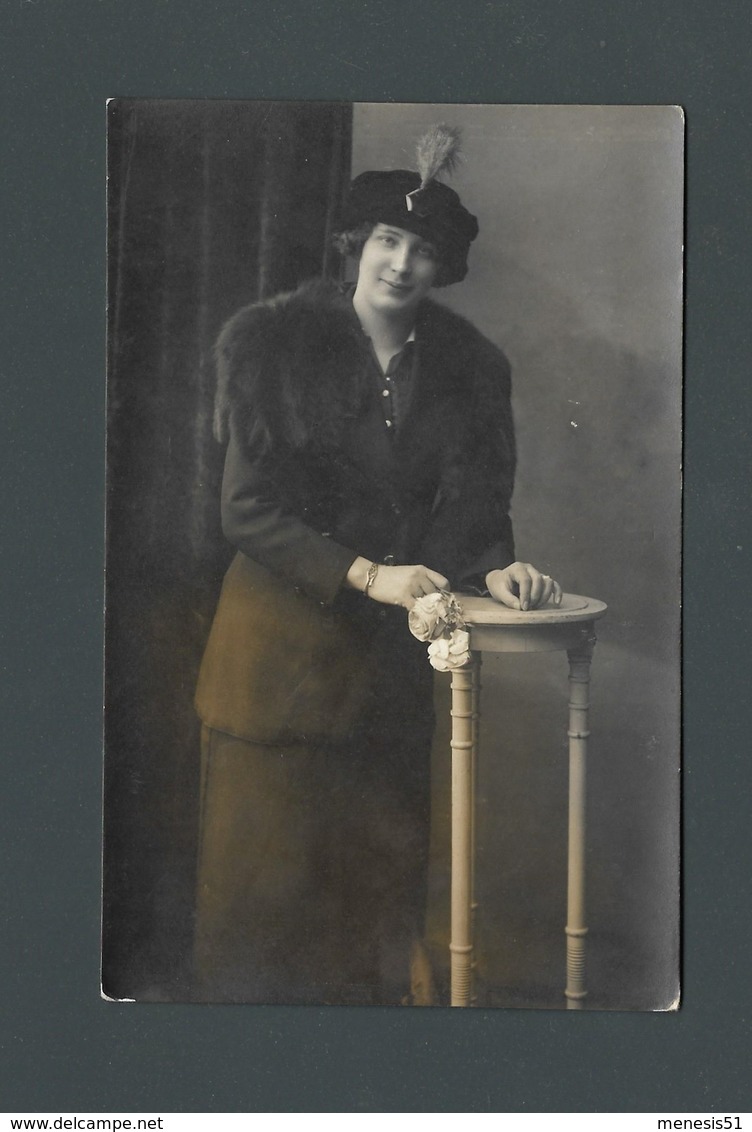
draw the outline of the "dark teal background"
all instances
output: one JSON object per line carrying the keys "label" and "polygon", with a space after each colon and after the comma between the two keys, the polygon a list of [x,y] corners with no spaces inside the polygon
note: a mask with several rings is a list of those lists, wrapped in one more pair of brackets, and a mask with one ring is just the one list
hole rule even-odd
{"label": "dark teal background", "polygon": [[[750,876],[749,513],[750,165],[749,14],[745,3],[607,2],[376,3],[224,2],[157,0],[6,0],[2,18],[2,428],[2,707],[4,759],[2,794],[2,1106],[5,1111],[723,1111],[749,1110],[750,986]],[[685,611],[685,836],[684,1007],[675,1015],[146,1006],[104,1003],[98,998],[104,395],[105,99],[114,96],[683,104],[687,115],[687,217]]]}

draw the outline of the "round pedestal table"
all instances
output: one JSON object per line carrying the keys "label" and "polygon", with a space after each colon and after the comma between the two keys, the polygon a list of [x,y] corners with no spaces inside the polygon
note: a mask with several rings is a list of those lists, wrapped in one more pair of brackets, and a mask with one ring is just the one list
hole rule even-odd
{"label": "round pedestal table", "polygon": [[451,977],[451,1005],[466,1006],[472,1005],[474,957],[475,786],[481,701],[479,679],[482,652],[527,653],[566,650],[569,660],[569,790],[567,922],[565,927],[567,960],[566,1002],[569,1009],[581,1009],[586,995],[584,970],[586,926],[585,919],[585,810],[590,666],[595,642],[594,622],[607,611],[604,602],[573,594],[564,594],[559,607],[549,603],[540,609],[524,612],[510,609],[489,598],[457,594],[470,634],[471,661],[452,672],[452,740]]}

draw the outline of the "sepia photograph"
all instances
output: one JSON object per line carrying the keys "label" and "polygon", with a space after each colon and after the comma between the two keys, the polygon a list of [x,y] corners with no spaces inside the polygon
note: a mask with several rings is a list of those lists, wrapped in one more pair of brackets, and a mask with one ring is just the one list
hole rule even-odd
{"label": "sepia photograph", "polygon": [[507,105],[115,99],[108,103],[108,299],[106,612],[102,994],[112,1001],[642,1011],[675,1011],[680,1005],[680,645],[684,119],[679,106]]}

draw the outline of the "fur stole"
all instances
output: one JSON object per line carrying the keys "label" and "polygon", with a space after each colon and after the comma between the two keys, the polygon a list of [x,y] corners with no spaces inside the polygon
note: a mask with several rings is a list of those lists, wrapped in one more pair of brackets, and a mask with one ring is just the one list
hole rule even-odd
{"label": "fur stole", "polygon": [[[282,445],[288,449],[336,449],[373,392],[364,362],[366,340],[352,306],[350,293],[331,281],[311,281],[295,291],[241,309],[223,328],[216,346],[218,385],[215,409],[215,433],[221,441],[227,440],[231,415],[250,445],[266,447]],[[506,449],[505,465],[513,473],[514,441],[511,415],[509,366],[503,354],[465,319],[428,299],[420,306],[416,322],[421,378],[426,374],[427,399],[421,402],[420,413],[431,428],[459,440],[465,419],[472,424],[472,445],[477,454],[484,431],[493,430],[492,445]]]}

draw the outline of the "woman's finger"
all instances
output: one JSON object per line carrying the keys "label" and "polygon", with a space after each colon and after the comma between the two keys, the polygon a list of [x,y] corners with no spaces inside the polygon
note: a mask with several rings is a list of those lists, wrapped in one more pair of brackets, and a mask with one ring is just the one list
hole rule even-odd
{"label": "woman's finger", "polygon": [[561,586],[554,579],[547,575],[542,575],[544,586],[544,591],[538,604],[541,606],[550,600],[556,606],[560,605],[562,596]]}
{"label": "woman's finger", "polygon": [[541,590],[539,598],[537,602],[537,606],[545,605],[552,593],[553,589],[553,579],[549,576],[545,575],[541,575]]}
{"label": "woman's finger", "polygon": [[544,592],[545,594],[546,582],[544,576],[534,568],[530,566],[529,575],[531,580],[530,599],[529,608],[536,608],[545,601]]}
{"label": "woman's finger", "polygon": [[515,579],[517,583],[519,591],[519,608],[524,611],[530,609],[530,604],[532,584],[532,579],[528,567],[523,564],[522,567],[515,572]]}
{"label": "woman's finger", "polygon": [[494,579],[491,591],[493,598],[510,608],[520,610],[520,602],[518,596],[512,588],[513,580],[508,572],[501,572]]}

